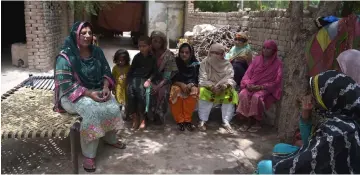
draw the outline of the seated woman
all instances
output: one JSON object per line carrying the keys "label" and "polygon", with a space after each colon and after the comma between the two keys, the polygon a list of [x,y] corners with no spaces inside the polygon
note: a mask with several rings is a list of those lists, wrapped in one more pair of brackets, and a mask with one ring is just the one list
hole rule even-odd
{"label": "seated woman", "polygon": [[350,49],[343,52],[338,56],[337,60],[341,70],[343,73],[349,76],[353,79],[359,84],[360,84],[360,51],[358,50],[352,49]]}
{"label": "seated woman", "polygon": [[234,80],[237,84],[239,86],[242,79],[246,71],[252,60],[252,53],[250,45],[248,43],[248,39],[247,35],[243,32],[240,32],[235,35],[234,44],[234,45],[229,52],[225,55],[225,59],[229,60],[232,64],[234,71]]}
{"label": "seated woman", "polygon": [[240,114],[240,118],[245,118],[249,121],[239,129],[242,131],[257,132],[261,127],[260,122],[263,118],[264,110],[269,108],[275,101],[280,100],[281,95],[282,91],[282,64],[281,60],[277,57],[277,46],[275,42],[270,40],[264,42],[262,54],[256,57],[246,72],[241,82],[241,92],[239,93],[239,97],[240,101],[236,112]]}
{"label": "seated woman", "polygon": [[179,54],[176,60],[177,67],[179,71],[172,80],[173,84],[171,88],[170,95],[170,101],[171,111],[174,118],[179,127],[179,131],[184,131],[186,127],[189,131],[193,131],[195,127],[191,122],[193,113],[197,103],[198,93],[198,84],[199,66],[200,64],[195,57],[194,50],[188,43],[182,43],[179,48]]}
{"label": "seated woman", "polygon": [[66,112],[80,115],[82,119],[80,130],[80,139],[82,151],[84,157],[83,166],[86,171],[91,172],[95,171],[95,160],[99,139],[103,138],[106,143],[117,148],[124,149],[125,145],[117,140],[116,131],[122,127],[123,123],[118,103],[112,96],[110,90],[114,88],[114,80],[112,77],[111,70],[102,50],[93,44],[92,39],[92,27],[90,23],[86,22],[78,22],[73,25],[70,34],[66,39],[65,43],[59,55],[56,59],[55,66],[55,105],[54,110],[60,112]]}
{"label": "seated woman", "polygon": [[[354,80],[344,74],[332,70],[321,73],[310,79],[311,95],[305,97],[303,101],[303,111],[300,118],[300,125],[301,135],[304,145],[300,147],[284,144],[279,144],[274,147],[272,160],[264,160],[258,163],[257,173],[262,174],[308,174],[312,173],[321,174],[360,174],[360,142],[359,138],[360,126],[360,88]],[[317,104],[322,109],[318,111],[317,119],[310,116],[313,105],[312,98]],[[311,124],[314,119],[319,122],[312,128]]]}
{"label": "seated woman", "polygon": [[236,83],[233,79],[234,73],[233,67],[229,61],[224,59],[225,53],[225,47],[217,43],[212,45],[209,50],[208,57],[200,63],[199,78],[200,95],[199,96],[199,108],[198,113],[200,120],[199,129],[205,132],[206,128],[205,123],[208,121],[211,110],[214,104],[222,104],[221,111],[222,109],[222,119],[225,129],[230,133],[234,132],[231,127],[230,122],[234,115],[234,107],[238,102],[238,98],[237,93],[235,90]]}
{"label": "seated woman", "polygon": [[[152,49],[152,54],[156,57],[156,61],[158,69],[158,73],[151,81],[151,86],[150,88],[152,92],[150,99],[148,99],[146,110],[148,113],[147,117],[151,120],[155,120],[156,124],[160,124],[165,121],[165,115],[168,109],[168,105],[169,93],[171,84],[171,80],[177,72],[177,68],[174,55],[167,47],[167,41],[166,36],[163,32],[159,31],[153,31],[150,37]],[[147,91],[147,96],[149,96],[149,91]]]}

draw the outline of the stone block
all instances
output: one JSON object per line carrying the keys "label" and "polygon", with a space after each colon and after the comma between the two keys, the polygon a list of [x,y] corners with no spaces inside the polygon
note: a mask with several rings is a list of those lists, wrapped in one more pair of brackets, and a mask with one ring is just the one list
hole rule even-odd
{"label": "stone block", "polygon": [[26,67],[28,66],[28,54],[27,45],[24,43],[15,43],[11,45],[11,49],[12,65]]}

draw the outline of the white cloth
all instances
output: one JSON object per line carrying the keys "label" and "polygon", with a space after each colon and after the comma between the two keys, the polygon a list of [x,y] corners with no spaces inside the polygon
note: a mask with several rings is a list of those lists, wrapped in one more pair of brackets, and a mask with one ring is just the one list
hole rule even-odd
{"label": "white cloth", "polygon": [[[208,121],[211,110],[213,108],[214,104],[214,103],[202,100],[199,100],[198,105],[198,113],[200,120],[206,122]],[[234,115],[234,112],[235,108],[234,104],[221,104],[222,120],[224,124],[229,124],[229,123],[232,119]]]}

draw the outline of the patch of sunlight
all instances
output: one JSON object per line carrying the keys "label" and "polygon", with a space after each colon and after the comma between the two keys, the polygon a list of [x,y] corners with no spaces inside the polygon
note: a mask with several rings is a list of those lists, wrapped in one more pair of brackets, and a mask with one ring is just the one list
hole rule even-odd
{"label": "patch of sunlight", "polygon": [[232,155],[238,158],[242,158],[246,156],[245,155],[244,151],[241,150],[241,149],[237,149],[232,151]]}
{"label": "patch of sunlight", "polygon": [[154,141],[147,138],[143,138],[145,139],[137,140],[133,143],[138,147],[142,149],[142,154],[154,154],[159,152],[164,146],[164,145],[159,143],[159,142]]}
{"label": "patch of sunlight", "polygon": [[125,153],[120,156],[115,159],[119,160],[122,160],[132,156],[134,155],[131,153]]}
{"label": "patch of sunlight", "polygon": [[248,148],[244,150],[244,152],[247,158],[251,159],[256,160],[260,159],[262,156],[262,154],[261,154],[257,151],[250,147],[248,147]]}
{"label": "patch of sunlight", "polygon": [[253,143],[253,142],[247,139],[238,139],[233,141],[237,142],[237,147],[241,149],[242,150],[246,149],[252,145]]}
{"label": "patch of sunlight", "polygon": [[208,154],[206,155],[205,156],[205,157],[211,159],[215,157],[213,156]]}

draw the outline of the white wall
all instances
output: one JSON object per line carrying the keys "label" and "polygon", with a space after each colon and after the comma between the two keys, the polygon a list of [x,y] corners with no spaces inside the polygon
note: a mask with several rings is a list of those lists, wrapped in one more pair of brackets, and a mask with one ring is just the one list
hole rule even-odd
{"label": "white wall", "polygon": [[182,1],[148,1],[148,9],[147,7],[148,13],[148,35],[150,36],[151,32],[155,30],[159,30],[165,33],[169,38],[170,42],[175,43],[182,35],[183,37],[184,15],[184,4],[186,4]]}

